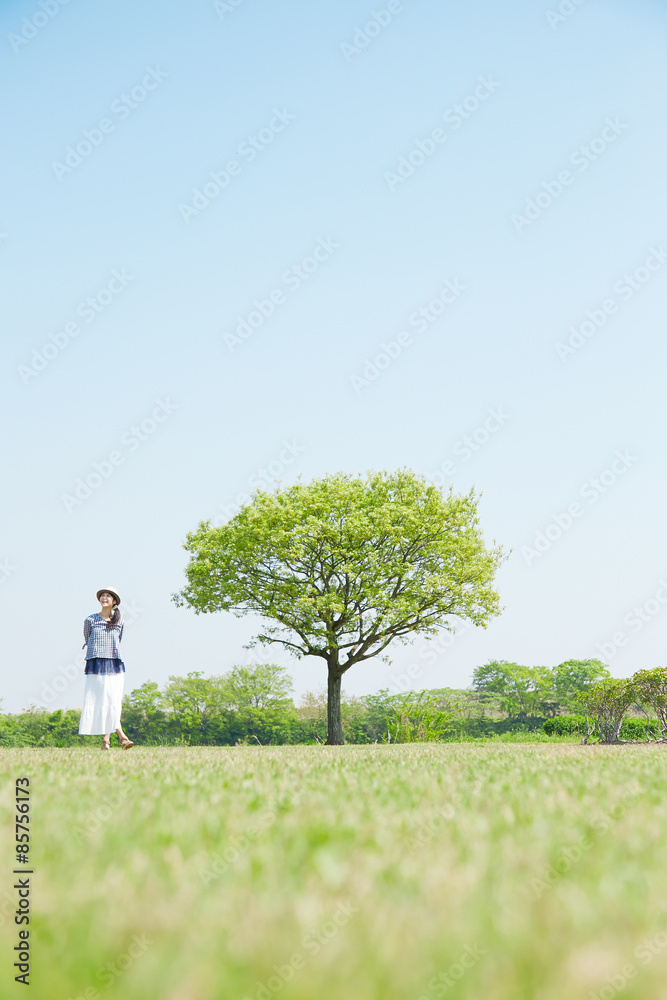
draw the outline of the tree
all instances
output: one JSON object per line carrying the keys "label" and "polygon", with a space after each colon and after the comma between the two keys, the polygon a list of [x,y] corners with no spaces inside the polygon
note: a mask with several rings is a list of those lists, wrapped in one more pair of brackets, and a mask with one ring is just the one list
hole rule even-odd
{"label": "tree", "polygon": [[609,677],[576,694],[576,701],[583,706],[587,719],[587,734],[584,739],[584,744],[597,731],[600,743],[620,743],[619,733],[626,711],[635,698],[633,679],[621,679]]}
{"label": "tree", "polygon": [[154,741],[165,736],[166,714],[164,710],[164,699],[156,682],[148,681],[123,698],[123,718],[124,726],[133,738],[137,737],[143,740],[149,739]]}
{"label": "tree", "polygon": [[186,731],[190,737],[194,737],[196,742],[208,742],[212,720],[218,715],[223,704],[223,695],[220,677],[203,678],[201,671],[191,671],[184,677],[170,676],[163,694],[164,702],[179,719],[181,729]]}
{"label": "tree", "polygon": [[575,698],[578,692],[584,691],[592,685],[611,676],[607,667],[602,661],[596,659],[589,659],[585,660],[568,660],[553,668],[553,681],[557,699],[559,706],[569,709],[576,707]]}
{"label": "tree", "polygon": [[393,641],[453,628],[451,617],[465,618],[482,627],[499,612],[499,597],[492,585],[495,572],[504,556],[500,547],[487,550],[478,526],[476,493],[443,496],[439,489],[407,469],[394,472],[371,472],[364,478],[341,473],[269,492],[260,491],[224,525],[216,528],[204,520],[183,546],[192,556],[186,568],[187,586],[173,598],[178,606],[189,605],[197,614],[228,610],[239,616],[258,613],[271,623],[252,642],[279,643],[297,657],[314,656],[326,660],[328,677],[327,706],[328,744],[343,744],[341,716],[341,678],[352,666],[382,653]]}
{"label": "tree", "polygon": [[291,695],[293,685],[291,677],[285,667],[268,663],[249,666],[236,666],[220,678],[221,690],[226,709],[231,710],[231,719],[238,728],[243,731],[242,742],[253,740],[263,744],[270,742],[291,742],[288,732],[297,718]]}
{"label": "tree", "polygon": [[[667,736],[667,667],[658,667],[650,670],[643,670],[636,672],[633,676],[634,695],[636,703],[647,717],[647,733],[655,739],[665,740]],[[658,724],[657,732],[652,731],[647,709],[651,708],[656,713]]]}
{"label": "tree", "polygon": [[257,664],[250,667],[236,666],[222,678],[222,687],[229,707],[237,710],[247,708],[284,708],[292,705],[291,696],[293,688],[293,682],[286,668],[275,664]]}
{"label": "tree", "polygon": [[553,693],[552,671],[545,667],[528,667],[513,662],[492,660],[488,663],[475,669],[473,676],[473,686],[476,691],[499,694],[500,708],[512,718],[523,718],[543,712],[547,715],[555,714],[556,709]]}

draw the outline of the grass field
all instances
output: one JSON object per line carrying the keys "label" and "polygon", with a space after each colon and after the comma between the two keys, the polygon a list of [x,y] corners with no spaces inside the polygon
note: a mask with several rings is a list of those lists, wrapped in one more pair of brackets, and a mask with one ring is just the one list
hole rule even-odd
{"label": "grass field", "polygon": [[[136,748],[128,752],[80,749],[6,750],[0,753],[3,822],[2,997],[29,995],[35,1000],[268,1000],[274,996],[294,1000],[433,1000],[441,996],[471,1000],[610,1000],[662,1000],[667,997],[667,752],[664,747],[495,744],[489,746],[446,744],[326,747]],[[14,779],[30,777],[32,821],[31,987],[26,995],[10,969],[18,929],[14,924]]]}

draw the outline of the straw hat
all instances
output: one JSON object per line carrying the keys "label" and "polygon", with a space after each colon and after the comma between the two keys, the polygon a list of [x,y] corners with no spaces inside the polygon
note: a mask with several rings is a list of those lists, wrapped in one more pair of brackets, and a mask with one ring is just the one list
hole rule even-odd
{"label": "straw hat", "polygon": [[121,604],[120,598],[118,592],[114,588],[108,587],[104,587],[97,591],[96,597],[99,601],[100,593],[107,592],[111,594],[115,599],[116,604]]}

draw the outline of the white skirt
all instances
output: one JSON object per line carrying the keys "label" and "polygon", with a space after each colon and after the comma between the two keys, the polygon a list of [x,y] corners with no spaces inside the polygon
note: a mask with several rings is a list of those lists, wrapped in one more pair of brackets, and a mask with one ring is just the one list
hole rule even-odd
{"label": "white skirt", "polygon": [[79,728],[79,734],[88,735],[97,735],[111,733],[120,726],[121,710],[125,672],[110,674],[89,674],[85,676],[84,699]]}

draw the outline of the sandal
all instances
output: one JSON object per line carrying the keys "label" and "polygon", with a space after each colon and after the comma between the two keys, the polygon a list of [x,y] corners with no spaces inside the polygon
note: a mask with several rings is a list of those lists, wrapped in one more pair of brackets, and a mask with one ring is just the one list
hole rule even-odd
{"label": "sandal", "polygon": [[134,743],[126,737],[119,737],[120,743],[122,749],[128,749],[134,746]]}
{"label": "sandal", "polygon": [[104,737],[102,743],[101,748],[104,750],[110,750],[110,740],[105,738]]}

